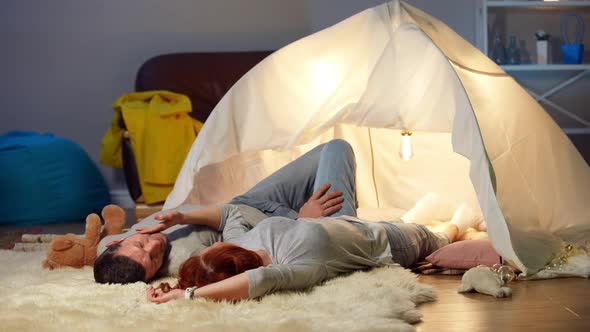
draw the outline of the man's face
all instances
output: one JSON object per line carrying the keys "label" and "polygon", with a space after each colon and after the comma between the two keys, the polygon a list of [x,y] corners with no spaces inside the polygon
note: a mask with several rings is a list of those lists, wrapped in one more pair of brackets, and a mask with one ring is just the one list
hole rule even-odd
{"label": "man's face", "polygon": [[125,256],[137,262],[145,268],[146,274],[146,282],[153,278],[162,265],[164,260],[164,256],[167,246],[167,237],[159,232],[154,234],[136,234],[129,237],[122,241],[120,247],[117,251],[117,255]]}

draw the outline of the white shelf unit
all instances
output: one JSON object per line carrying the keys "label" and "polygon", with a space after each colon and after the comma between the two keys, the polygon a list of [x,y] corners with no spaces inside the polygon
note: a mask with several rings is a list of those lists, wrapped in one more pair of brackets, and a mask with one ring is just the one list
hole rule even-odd
{"label": "white shelf unit", "polygon": [[[584,41],[587,51],[590,44],[588,36],[590,28],[590,0],[576,0],[544,1],[540,0],[526,1],[479,0],[480,4],[477,10],[478,23],[476,34],[476,44],[486,55],[490,46],[490,38],[499,28],[505,39],[509,35],[517,35],[517,39],[532,45],[524,50],[529,54],[530,63],[517,65],[501,65],[503,69],[512,76],[538,101],[546,107],[552,109],[576,123],[576,127],[569,127],[563,128],[566,133],[583,134],[590,134],[590,109],[584,109],[583,117],[578,107],[577,111],[573,111],[550,98],[567,89],[578,86],[573,83],[586,82],[590,76],[590,58],[587,53],[583,64],[562,64],[558,46],[560,42],[559,18],[562,14],[568,12],[574,12],[581,13],[586,25],[586,35]],[[535,42],[534,31],[541,28],[545,29],[550,34],[553,45],[553,58],[550,64],[545,65],[535,64],[537,54],[530,54],[535,50],[532,46]],[[519,79],[524,75],[535,75],[540,74],[551,77],[559,77],[552,86],[536,92]],[[577,105],[590,105],[590,94],[583,94],[583,103],[576,102]],[[519,43],[519,46],[527,45]],[[495,20],[491,22],[490,17]]]}
{"label": "white shelf unit", "polygon": [[[550,99],[549,98],[590,74],[590,64],[574,65],[561,64],[547,65],[540,65],[534,64],[532,65],[505,65],[501,66],[507,73],[511,74],[521,72],[533,72],[546,71],[544,72],[555,71],[563,72],[565,71],[574,73],[569,78],[559,81],[556,84],[542,92],[535,92],[530,88],[523,86],[531,96],[543,104],[550,106],[551,108],[584,126],[581,128],[563,128],[564,132],[571,134],[590,134],[590,121],[569,110],[565,107]],[[517,77],[514,78],[518,81]]]}
{"label": "white shelf unit", "polygon": [[[590,0],[572,0],[550,1],[535,0],[533,1],[521,1],[499,0],[480,0],[481,4],[477,10],[482,23],[478,24],[477,39],[478,47],[486,54],[488,54],[489,39],[488,32],[488,15],[491,8],[519,9],[540,10],[549,10],[572,11],[580,9],[590,9]],[[589,21],[586,25],[590,25]]]}
{"label": "white shelf unit", "polygon": [[504,65],[500,66],[507,72],[528,71],[577,71],[590,70],[590,64],[550,64],[546,65],[532,64],[523,64],[521,65]]}
{"label": "white shelf unit", "polygon": [[580,0],[572,0],[550,1],[534,0],[536,1],[521,1],[499,0],[491,0],[487,1],[487,7],[530,7],[543,8],[564,7],[575,8],[577,7],[590,6],[590,1]]}

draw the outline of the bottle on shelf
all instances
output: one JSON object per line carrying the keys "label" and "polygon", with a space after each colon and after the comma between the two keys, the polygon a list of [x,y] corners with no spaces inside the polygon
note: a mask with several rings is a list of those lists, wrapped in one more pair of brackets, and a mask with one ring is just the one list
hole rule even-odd
{"label": "bottle on shelf", "polygon": [[507,60],[506,51],[500,34],[496,33],[490,57],[496,63],[500,65],[505,64],[506,64]]}
{"label": "bottle on shelf", "polygon": [[512,65],[517,65],[521,63],[521,59],[520,50],[517,45],[517,41],[516,36],[510,36],[510,41],[509,46],[507,50],[507,64]]}
{"label": "bottle on shelf", "polygon": [[532,62],[531,55],[527,48],[526,42],[524,40],[520,40],[520,44],[519,47],[521,64],[531,64]]}
{"label": "bottle on shelf", "polygon": [[536,44],[537,48],[537,64],[545,65],[549,63],[548,57],[549,59],[549,39],[550,35],[542,29],[535,32],[535,36],[537,40]]}

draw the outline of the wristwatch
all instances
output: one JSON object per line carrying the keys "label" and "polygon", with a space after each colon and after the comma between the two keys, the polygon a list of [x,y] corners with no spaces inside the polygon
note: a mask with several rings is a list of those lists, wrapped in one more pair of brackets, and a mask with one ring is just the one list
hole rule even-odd
{"label": "wristwatch", "polygon": [[185,288],[184,297],[185,299],[192,300],[194,297],[194,292],[197,288],[197,286],[193,286],[195,287],[190,287],[186,289]]}

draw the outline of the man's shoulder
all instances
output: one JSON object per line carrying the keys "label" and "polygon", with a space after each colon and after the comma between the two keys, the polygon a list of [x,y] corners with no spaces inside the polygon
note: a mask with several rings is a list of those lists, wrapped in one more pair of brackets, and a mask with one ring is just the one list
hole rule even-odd
{"label": "man's shoulder", "polygon": [[106,244],[112,241],[124,239],[134,234],[136,234],[135,230],[130,230],[128,231],[120,234],[112,235],[105,236],[104,238],[99,241],[97,248],[97,255],[101,255],[106,249]]}

